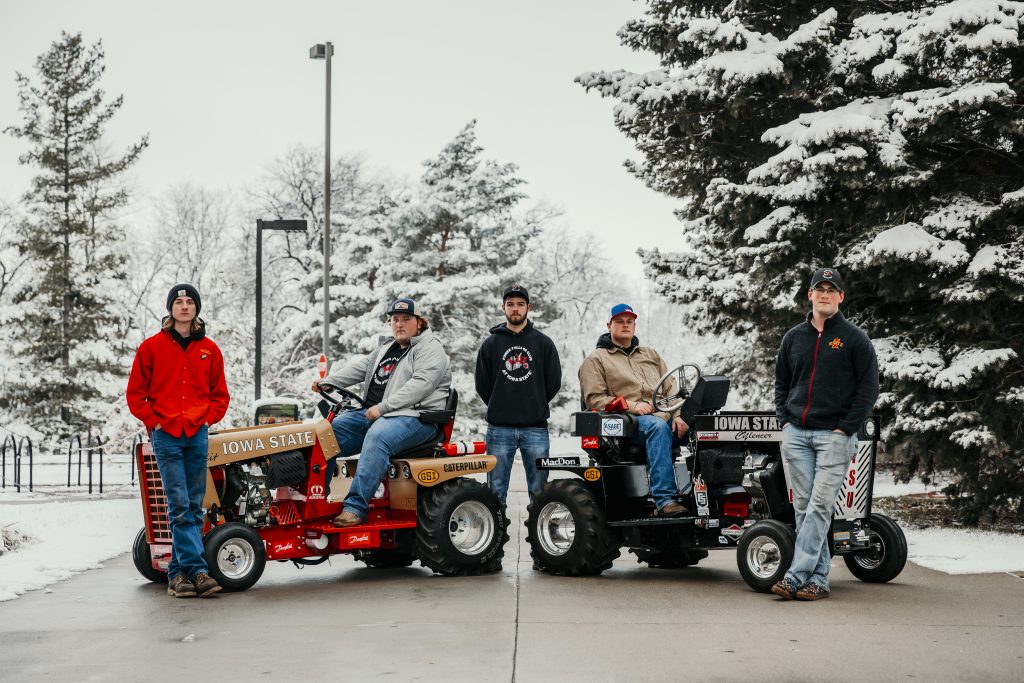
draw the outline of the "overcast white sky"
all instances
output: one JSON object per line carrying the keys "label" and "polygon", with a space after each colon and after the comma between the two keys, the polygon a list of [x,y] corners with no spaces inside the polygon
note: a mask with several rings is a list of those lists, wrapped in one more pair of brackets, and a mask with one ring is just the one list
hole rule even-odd
{"label": "overcast white sky", "polygon": [[[308,59],[308,47],[319,42],[334,42],[332,153],[361,152],[368,162],[400,174],[419,175],[421,162],[436,153],[469,119],[477,118],[479,139],[489,157],[518,164],[532,197],[561,205],[569,226],[595,232],[627,273],[640,274],[636,247],[680,248],[679,226],[671,211],[679,204],[648,189],[623,170],[622,161],[638,154],[613,125],[610,102],[573,84],[573,77],[584,71],[623,68],[639,71],[658,67],[653,55],[634,53],[620,46],[615,32],[630,18],[640,16],[643,4],[629,0],[557,0],[505,3],[440,0],[282,3],[261,1],[145,3],[136,1],[0,0],[0,128],[20,122],[13,72],[31,73],[35,60],[63,31],[80,31],[89,43],[102,38],[107,55],[104,87],[109,94],[125,94],[125,104],[110,128],[112,142],[120,146],[149,132],[151,145],[133,171],[141,193],[157,194],[171,184],[187,180],[214,186],[239,186],[260,176],[264,165],[295,143],[319,145],[323,142],[324,63]],[[0,198],[13,201],[27,188],[30,171],[16,163],[25,143],[0,134]]]}

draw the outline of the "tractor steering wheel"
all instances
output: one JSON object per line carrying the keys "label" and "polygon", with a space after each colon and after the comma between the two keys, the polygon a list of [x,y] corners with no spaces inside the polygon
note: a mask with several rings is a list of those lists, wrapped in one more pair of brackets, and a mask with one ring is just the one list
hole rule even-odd
{"label": "tractor steering wheel", "polygon": [[652,402],[656,411],[671,412],[679,408],[690,393],[686,369],[691,368],[696,372],[696,376],[693,380],[694,385],[702,375],[700,368],[695,364],[685,363],[668,370],[659,380],[653,391]]}
{"label": "tractor steering wheel", "polygon": [[340,409],[345,410],[365,409],[364,399],[350,390],[336,386],[327,382],[321,381],[318,386],[318,391],[328,403],[332,410]]}

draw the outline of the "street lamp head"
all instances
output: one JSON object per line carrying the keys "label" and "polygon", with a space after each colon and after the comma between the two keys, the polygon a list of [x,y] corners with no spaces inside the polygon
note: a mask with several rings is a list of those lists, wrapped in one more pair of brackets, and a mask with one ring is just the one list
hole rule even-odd
{"label": "street lamp head", "polygon": [[309,51],[309,57],[312,59],[325,59],[333,55],[333,45],[329,42],[325,44],[317,44],[311,47]]}
{"label": "street lamp head", "polygon": [[307,231],[307,221],[304,219],[289,219],[267,220],[257,219],[257,225],[258,229],[263,230],[301,231]]}

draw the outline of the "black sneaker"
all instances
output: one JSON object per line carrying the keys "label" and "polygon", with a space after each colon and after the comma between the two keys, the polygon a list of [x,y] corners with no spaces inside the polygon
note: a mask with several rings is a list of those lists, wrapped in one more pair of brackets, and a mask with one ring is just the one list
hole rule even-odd
{"label": "black sneaker", "polygon": [[786,600],[793,600],[797,593],[797,588],[795,584],[787,578],[783,578],[774,584],[771,588],[771,592],[781,597]]}
{"label": "black sneaker", "polygon": [[179,574],[168,582],[167,592],[169,596],[181,598],[191,598],[196,597],[197,593],[194,585],[183,574]]}

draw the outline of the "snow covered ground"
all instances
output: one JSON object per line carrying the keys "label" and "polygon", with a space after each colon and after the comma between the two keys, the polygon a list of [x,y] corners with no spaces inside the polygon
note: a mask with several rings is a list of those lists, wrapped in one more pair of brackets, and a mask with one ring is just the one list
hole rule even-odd
{"label": "snow covered ground", "polygon": [[139,498],[58,500],[33,498],[30,502],[18,502],[10,495],[0,502],[0,528],[9,533],[16,532],[21,538],[17,547],[0,555],[0,601],[11,600],[30,590],[41,589],[85,570],[101,567],[103,561],[130,550],[135,536],[142,525],[141,508]]}
{"label": "snow covered ground", "polygon": [[[0,495],[0,528],[24,536],[24,541],[14,550],[0,555],[0,601],[13,599],[27,591],[41,589],[84,570],[101,567],[102,562],[128,551],[142,523],[139,498],[66,498],[40,493],[34,495],[6,493]],[[921,566],[951,574],[964,574],[1024,571],[1024,536],[953,529],[905,529],[909,544],[909,559]],[[905,484],[894,484],[889,474],[878,474],[875,484],[875,495],[879,497],[928,492],[941,488],[941,484],[926,485],[918,481]],[[566,437],[552,440],[552,453],[566,455],[578,453],[578,439]],[[517,465],[513,485],[524,486],[521,467]]]}

